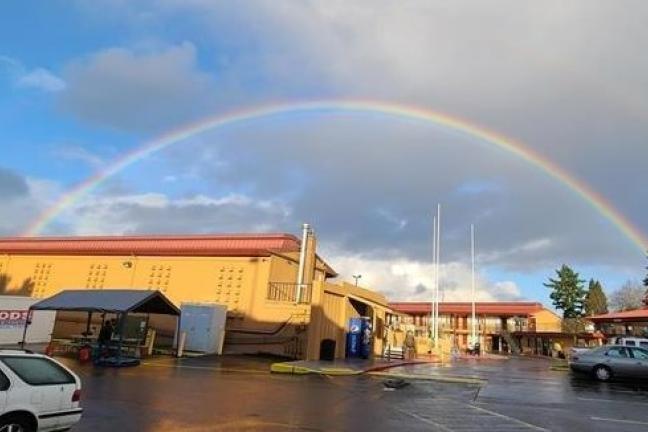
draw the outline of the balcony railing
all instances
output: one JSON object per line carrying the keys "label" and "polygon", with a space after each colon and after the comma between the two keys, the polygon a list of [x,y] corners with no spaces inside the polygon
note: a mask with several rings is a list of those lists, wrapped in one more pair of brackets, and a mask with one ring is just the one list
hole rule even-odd
{"label": "balcony railing", "polygon": [[[268,285],[267,299],[273,301],[288,302],[297,303],[298,301],[297,297],[299,284],[295,283],[279,282],[270,282]],[[301,284],[301,298],[299,299],[299,303],[310,303],[312,296],[312,285],[308,284]]]}

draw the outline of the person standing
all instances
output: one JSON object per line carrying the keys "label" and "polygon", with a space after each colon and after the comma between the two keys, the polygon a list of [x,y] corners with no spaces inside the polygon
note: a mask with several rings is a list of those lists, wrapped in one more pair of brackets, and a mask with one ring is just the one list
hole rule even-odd
{"label": "person standing", "polygon": [[416,355],[416,341],[414,335],[414,333],[410,330],[406,332],[405,340],[405,344],[406,359],[409,360],[415,359]]}

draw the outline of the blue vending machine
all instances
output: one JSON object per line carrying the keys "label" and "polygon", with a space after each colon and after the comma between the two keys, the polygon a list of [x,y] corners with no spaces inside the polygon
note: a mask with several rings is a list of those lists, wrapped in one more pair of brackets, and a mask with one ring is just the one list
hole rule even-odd
{"label": "blue vending machine", "polygon": [[364,359],[368,359],[371,355],[372,351],[373,333],[371,318],[367,317],[362,317],[361,335],[360,342],[360,357]]}
{"label": "blue vending machine", "polygon": [[351,318],[349,321],[349,326],[347,335],[346,358],[362,358],[366,359],[370,357],[372,352],[373,328],[372,330],[371,318],[367,317],[361,317],[357,318]]}
{"label": "blue vending machine", "polygon": [[356,358],[360,357],[362,330],[362,318],[351,318],[349,321],[349,325],[347,334],[346,349],[346,358]]}

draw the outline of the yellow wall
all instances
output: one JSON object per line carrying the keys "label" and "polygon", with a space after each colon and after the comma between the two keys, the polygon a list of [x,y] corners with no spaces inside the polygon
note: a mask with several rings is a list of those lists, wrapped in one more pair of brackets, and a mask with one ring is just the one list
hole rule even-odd
{"label": "yellow wall", "polygon": [[376,293],[347,283],[337,284],[314,281],[313,286],[312,317],[308,332],[308,341],[306,357],[310,359],[319,359],[321,341],[325,339],[332,339],[336,341],[336,358],[343,358],[346,350],[346,336],[349,319],[353,317],[359,317],[358,313],[352,305],[350,299],[363,303],[368,306],[368,314],[372,317],[374,329],[374,340],[373,349],[374,355],[381,355],[383,348],[383,334],[387,303],[385,297]]}
{"label": "yellow wall", "polygon": [[560,317],[554,313],[546,309],[544,309],[531,315],[531,319],[535,320],[535,332],[562,332],[562,321]]}
{"label": "yellow wall", "polygon": [[[337,341],[336,355],[343,358],[345,351],[346,326],[350,317],[358,315],[350,302],[350,298],[369,305],[377,337],[374,347],[377,354],[382,348],[382,325],[385,319],[386,299],[381,295],[349,284],[333,285],[325,281],[325,264],[312,253],[306,258],[310,268],[306,272],[305,284],[312,284],[312,304],[296,304],[290,301],[267,300],[268,284],[274,282],[296,283],[298,270],[298,253],[265,257],[146,257],[124,256],[64,256],[0,255],[0,273],[5,273],[12,277],[12,288],[18,288],[25,279],[31,278],[35,283],[34,296],[40,298],[49,297],[64,289],[145,289],[160,290],[178,307],[184,302],[210,302],[228,305],[227,342],[235,352],[255,352],[262,351],[306,357],[308,353],[319,358],[319,345],[322,339],[329,338]],[[279,334],[259,335],[247,335],[236,330],[254,330],[271,332],[288,323]],[[277,339],[290,340],[284,345],[270,342]]]}

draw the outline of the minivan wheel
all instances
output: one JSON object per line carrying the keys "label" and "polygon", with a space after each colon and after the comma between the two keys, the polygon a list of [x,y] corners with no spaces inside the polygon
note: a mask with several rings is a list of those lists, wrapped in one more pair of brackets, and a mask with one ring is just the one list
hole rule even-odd
{"label": "minivan wheel", "polygon": [[608,381],[610,380],[612,376],[612,372],[611,371],[608,367],[604,366],[600,365],[602,366],[596,366],[594,369],[594,374],[597,379],[598,380],[603,382]]}
{"label": "minivan wheel", "polygon": [[3,416],[0,420],[0,432],[36,432],[36,426],[33,420],[25,415],[15,414],[8,414],[10,415]]}

